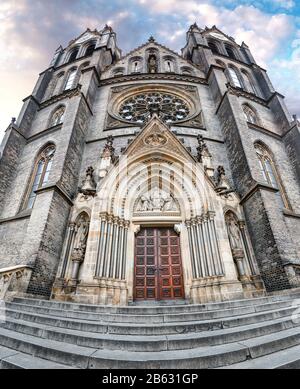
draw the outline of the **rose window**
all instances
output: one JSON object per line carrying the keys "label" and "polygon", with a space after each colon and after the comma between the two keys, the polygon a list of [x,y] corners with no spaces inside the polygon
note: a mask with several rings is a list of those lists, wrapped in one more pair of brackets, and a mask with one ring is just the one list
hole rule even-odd
{"label": "rose window", "polygon": [[169,123],[180,121],[185,119],[189,115],[190,111],[188,104],[182,99],[170,94],[162,93],[152,93],[150,92],[136,95],[124,101],[119,110],[119,114],[124,120],[136,123],[145,123],[155,112],[164,122]]}

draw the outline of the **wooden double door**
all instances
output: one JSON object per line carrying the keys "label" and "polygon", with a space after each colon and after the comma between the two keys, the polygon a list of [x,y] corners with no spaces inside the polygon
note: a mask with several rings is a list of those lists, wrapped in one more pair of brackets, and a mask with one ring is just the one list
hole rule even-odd
{"label": "wooden double door", "polygon": [[184,299],[184,294],[183,275],[180,244],[180,240],[173,228],[142,228],[136,237],[135,244],[135,266],[134,289],[134,296],[136,300],[157,300]]}

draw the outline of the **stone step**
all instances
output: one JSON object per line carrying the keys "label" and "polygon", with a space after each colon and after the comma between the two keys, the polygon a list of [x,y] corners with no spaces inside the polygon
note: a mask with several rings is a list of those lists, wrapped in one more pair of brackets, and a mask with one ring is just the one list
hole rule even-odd
{"label": "stone step", "polygon": [[221,367],[220,369],[300,369],[300,345],[292,347],[276,352],[271,355],[267,355],[260,357],[256,359],[252,359],[225,367]]}
{"label": "stone step", "polygon": [[208,331],[212,331],[218,329],[237,327],[244,325],[259,323],[266,321],[293,315],[296,308],[295,306],[260,312],[248,315],[244,315],[224,318],[217,320],[199,320],[187,321],[190,319],[187,314],[185,322],[168,321],[157,323],[152,323],[148,320],[148,324],[142,323],[127,323],[120,318],[119,322],[108,323],[104,321],[101,322],[101,317],[99,317],[99,322],[95,321],[89,321],[89,317],[78,320],[69,317],[69,312],[61,313],[61,316],[49,315],[48,311],[44,314],[34,313],[35,306],[28,314],[27,310],[29,306],[18,306],[18,309],[6,309],[6,316],[22,320],[27,320],[31,322],[38,322],[45,325],[53,325],[77,330],[102,333],[137,335],[156,335]]}
{"label": "stone step", "polygon": [[196,333],[188,333],[172,335],[148,336],[119,335],[106,333],[101,334],[97,333],[58,328],[54,326],[49,326],[26,321],[12,319],[8,318],[6,322],[1,324],[1,327],[20,333],[41,338],[79,345],[82,346],[100,349],[136,351],[145,352],[175,350],[186,350],[201,347],[217,345],[240,341],[281,331],[294,327],[300,324],[294,323],[291,317],[287,317],[270,321],[234,328]]}
{"label": "stone step", "polygon": [[0,344],[5,347],[16,349],[21,352],[43,359],[48,359],[53,362],[81,368],[100,369],[112,369],[116,368],[131,369],[142,368],[149,369],[166,368],[173,369],[214,368],[245,361],[249,358],[256,358],[291,347],[295,346],[300,344],[300,335],[299,328],[294,328],[281,331],[278,333],[263,336],[241,342],[231,343],[223,345],[196,348],[189,350],[183,350],[152,352],[134,352],[119,350],[101,350],[45,339],[23,334],[2,328],[0,328]]}
{"label": "stone step", "polygon": [[[6,309],[25,312],[30,312],[71,319],[95,321],[101,323],[110,323],[159,324],[174,323],[198,321],[214,321],[219,323],[221,319],[225,321],[229,318],[231,323],[234,323],[234,320],[238,321],[240,317],[245,317],[245,320],[249,321],[250,317],[261,314],[263,320],[263,314],[269,311],[273,313],[285,308],[293,308],[294,301],[288,300],[274,303],[269,303],[251,307],[238,307],[225,310],[210,311],[204,312],[196,312],[178,313],[150,315],[135,315],[104,313],[97,313],[72,310],[72,306],[70,306],[68,310],[58,309],[54,309],[50,307],[46,307],[34,305],[15,303],[6,303]],[[212,322],[208,325],[215,323]],[[300,300],[298,302],[300,305]]]}
{"label": "stone step", "polygon": [[21,353],[11,349],[1,346],[0,347],[0,368],[3,369],[60,369],[72,369],[72,367],[65,365],[52,362],[48,360],[35,357],[28,354]]}
{"label": "stone step", "polygon": [[214,303],[189,305],[159,306],[126,306],[122,307],[116,306],[107,306],[62,302],[24,298],[14,298],[13,301],[17,303],[39,306],[48,307],[55,309],[80,311],[98,313],[104,313],[136,315],[149,315],[181,313],[223,310],[233,308],[251,306],[255,306],[260,304],[284,301],[290,301],[294,299],[300,298],[300,292],[281,296],[279,295],[248,299],[230,301]]}

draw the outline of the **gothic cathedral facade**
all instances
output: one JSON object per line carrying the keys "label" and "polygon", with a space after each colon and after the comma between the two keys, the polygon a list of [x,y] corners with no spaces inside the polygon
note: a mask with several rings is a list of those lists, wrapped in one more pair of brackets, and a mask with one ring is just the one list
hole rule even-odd
{"label": "gothic cathedral facade", "polygon": [[6,132],[0,151],[0,294],[44,297],[56,300],[108,305],[126,305],[134,302],[176,300],[201,303],[256,297],[271,292],[300,287],[300,126],[296,117],[291,117],[285,105],[283,96],[274,90],[266,71],[257,64],[246,44],[240,45],[216,27],[201,29],[195,24],[187,31],[187,42],[180,55],[158,43],[152,37],[143,45],[124,56],[118,48],[114,31],[108,25],[101,31],[88,30],[64,48],[58,48],[48,69],[41,73],[32,94],[26,98],[18,119],[12,121]]}

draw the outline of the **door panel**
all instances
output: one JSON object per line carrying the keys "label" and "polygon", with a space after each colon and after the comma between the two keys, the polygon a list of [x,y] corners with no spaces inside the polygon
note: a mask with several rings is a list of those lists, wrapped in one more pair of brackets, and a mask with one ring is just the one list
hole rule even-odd
{"label": "door panel", "polygon": [[134,297],[138,300],[144,300],[151,299],[155,300],[184,298],[184,293],[182,267],[180,251],[180,242],[179,238],[173,229],[169,228],[144,228],[138,234],[136,238],[135,253],[135,274]]}

